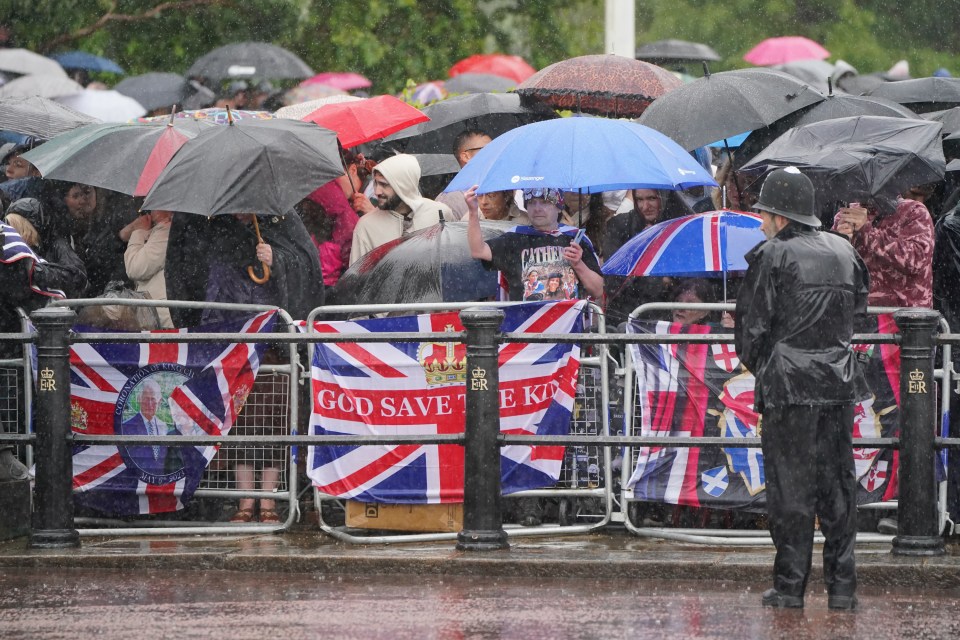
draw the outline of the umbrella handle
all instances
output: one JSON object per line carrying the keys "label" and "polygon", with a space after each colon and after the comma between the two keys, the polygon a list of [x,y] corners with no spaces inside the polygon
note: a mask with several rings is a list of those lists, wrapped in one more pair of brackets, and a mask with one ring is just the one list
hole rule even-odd
{"label": "umbrella handle", "polygon": [[[270,269],[268,265],[261,261],[261,265],[263,273],[262,277],[257,275],[254,266],[248,266],[247,271],[248,275],[253,282],[257,284],[263,284],[269,281],[270,277]],[[259,243],[263,243],[263,241],[259,228],[257,217],[254,214],[253,219],[255,232]]]}

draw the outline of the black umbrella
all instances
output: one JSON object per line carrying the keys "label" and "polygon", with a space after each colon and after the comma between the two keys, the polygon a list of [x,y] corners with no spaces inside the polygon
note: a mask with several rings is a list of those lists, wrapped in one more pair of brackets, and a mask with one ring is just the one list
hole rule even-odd
{"label": "black umbrella", "polygon": [[249,119],[203,131],[183,145],[160,175],[145,199],[143,208],[189,212],[208,216],[235,213],[253,213],[265,215],[284,215],[300,200],[318,187],[343,174],[344,170],[338,150],[336,133],[311,123],[282,119],[266,120]]}
{"label": "black umbrella", "polygon": [[444,87],[448,94],[505,92],[516,87],[517,82],[511,79],[491,74],[473,73],[462,73],[444,82]]}
{"label": "black umbrella", "polygon": [[940,122],[943,127],[943,131],[944,135],[948,135],[960,131],[960,107],[953,108],[940,111],[929,112],[922,114],[923,119]]}
{"label": "black umbrella", "polygon": [[[484,269],[481,262],[471,257],[466,235],[467,222],[442,222],[436,225],[415,232],[376,248],[351,266],[340,278],[332,293],[333,304],[390,304],[432,302],[464,302],[491,298],[497,293],[498,281],[496,272]],[[498,236],[514,225],[506,222],[480,221],[485,241]]]}
{"label": "black umbrella", "polygon": [[677,61],[718,61],[722,59],[717,52],[708,45],[676,39],[667,39],[645,44],[637,49],[635,58],[655,63]]}
{"label": "black umbrella", "polygon": [[743,171],[764,172],[778,167],[795,166],[812,179],[817,187],[817,198],[823,203],[839,200],[845,201],[872,202],[882,209],[889,209],[890,200],[909,187],[941,180],[945,170],[945,161],[940,141],[941,125],[927,120],[868,116],[856,116],[822,121],[789,130],[743,167]]}
{"label": "black umbrella", "polygon": [[412,154],[417,160],[421,168],[421,177],[444,175],[450,175],[458,173],[461,168],[456,158],[453,154],[447,153],[445,154]]}
{"label": "black umbrella", "polygon": [[0,130],[9,131],[46,140],[87,124],[99,122],[99,120],[49,99],[37,96],[24,97],[16,96],[0,98]]}
{"label": "black umbrella", "polygon": [[248,41],[226,45],[213,50],[196,60],[185,75],[191,78],[202,77],[214,81],[237,78],[286,79],[299,79],[313,76],[314,72],[306,63],[293,53],[281,47],[269,43]]}
{"label": "black umbrella", "polygon": [[457,134],[467,130],[480,130],[494,138],[505,132],[523,125],[557,117],[556,113],[546,108],[521,106],[519,96],[515,94],[489,93],[480,93],[454,97],[423,108],[423,112],[431,120],[403,130],[384,139],[375,154],[382,157],[396,152],[434,154],[450,154]]}
{"label": "black umbrella", "polygon": [[946,77],[927,77],[922,78],[885,83],[867,92],[866,95],[882,97],[907,106],[917,113],[923,113],[947,109],[960,106],[960,78]]}
{"label": "black umbrella", "polygon": [[824,100],[823,94],[801,81],[785,73],[764,68],[750,68],[707,75],[673,90],[654,101],[637,121],[663,133],[688,150],[749,131],[764,127],[795,111]]}
{"label": "black umbrella", "polygon": [[115,90],[136,100],[148,111],[177,105],[182,110],[195,110],[210,106],[217,100],[214,92],[195,81],[189,81],[179,74],[164,72],[150,72],[123,80],[114,87]]}
{"label": "black umbrella", "polygon": [[759,153],[774,140],[790,129],[830,119],[863,115],[918,119],[918,115],[903,106],[885,99],[865,96],[840,95],[830,94],[824,100],[811,106],[788,115],[767,127],[753,131],[736,151],[737,166],[741,165]]}
{"label": "black umbrella", "polygon": [[888,82],[882,73],[873,73],[869,74],[853,74],[838,78],[837,84],[838,88],[851,94],[858,95],[864,95]]}

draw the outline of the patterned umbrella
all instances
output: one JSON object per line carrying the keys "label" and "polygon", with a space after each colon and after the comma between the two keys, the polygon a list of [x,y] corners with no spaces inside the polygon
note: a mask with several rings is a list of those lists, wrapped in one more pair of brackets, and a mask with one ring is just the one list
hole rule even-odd
{"label": "patterned umbrella", "polygon": [[632,276],[661,276],[692,277],[747,270],[745,254],[765,238],[760,228],[762,220],[758,214],[721,210],[686,216],[662,222],[645,230],[627,242],[604,262],[602,273],[609,275]]}
{"label": "patterned umbrella", "polygon": [[308,85],[301,85],[293,88],[286,92],[284,96],[284,104],[288,106],[338,95],[348,95],[344,91],[337,88],[322,84],[312,84]]}
{"label": "patterned umbrella", "polygon": [[[229,110],[229,117],[226,109],[213,107],[205,109],[182,111],[175,113],[174,117],[178,119],[186,118],[205,121],[220,125],[228,125],[231,117],[234,121],[247,120],[268,120],[276,118],[273,113],[266,111],[238,110]],[[137,118],[139,122],[165,122],[169,120],[169,115]]]}
{"label": "patterned umbrella", "polygon": [[342,94],[344,95],[336,95],[282,107],[273,113],[276,118],[299,120],[325,105],[357,101],[364,99],[363,98]]}
{"label": "patterned umbrella", "polygon": [[556,109],[571,109],[576,111],[614,117],[639,117],[653,101],[683,84],[673,73],[656,65],[615,55],[587,55],[564,60],[546,67],[518,85],[517,92],[526,101],[545,103]]}

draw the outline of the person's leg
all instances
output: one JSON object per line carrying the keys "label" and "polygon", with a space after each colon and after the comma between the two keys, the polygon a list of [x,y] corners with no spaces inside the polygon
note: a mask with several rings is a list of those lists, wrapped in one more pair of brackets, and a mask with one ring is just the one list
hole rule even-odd
{"label": "person's leg", "polygon": [[774,567],[774,588],[778,594],[801,599],[799,603],[785,606],[801,606],[811,565],[815,516],[815,492],[816,410],[808,406],[790,406],[777,408],[766,408],[763,413],[761,432],[770,533],[776,548]]}
{"label": "person's leg", "polygon": [[831,608],[850,608],[856,604],[852,598],[856,589],[856,577],[854,551],[855,547],[857,516],[856,502],[857,488],[855,465],[852,450],[853,406],[823,407],[818,425],[817,448],[817,511],[825,540],[823,551],[824,579],[831,599],[830,604]]}
{"label": "person's leg", "polygon": [[[235,467],[235,471],[236,489],[243,491],[251,491],[255,488],[254,469],[252,465],[238,462]],[[231,520],[234,522],[249,522],[253,520],[254,514],[254,506],[255,502],[253,498],[242,498],[239,502],[239,507],[237,512]]]}
{"label": "person's leg", "polygon": [[[273,467],[264,467],[261,471],[261,488],[265,491],[272,491],[278,486],[280,477],[280,469]],[[271,499],[260,499],[260,522],[279,522],[279,518],[276,512],[275,500]]]}

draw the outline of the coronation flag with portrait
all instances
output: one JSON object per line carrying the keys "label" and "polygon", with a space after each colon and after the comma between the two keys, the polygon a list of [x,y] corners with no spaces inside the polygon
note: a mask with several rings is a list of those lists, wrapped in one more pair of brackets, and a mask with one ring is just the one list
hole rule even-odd
{"label": "coronation flag with portrait", "polygon": [[[690,437],[758,438],[762,426],[754,407],[754,377],[740,363],[732,344],[633,344],[630,349],[636,383],[634,432],[641,436]],[[760,448],[732,447],[640,447],[635,451],[636,465],[627,486],[637,500],[717,508],[761,510],[765,507],[763,455]],[[854,345],[873,395],[855,407],[854,438],[895,437],[899,434],[899,351],[896,345]],[[896,450],[854,447],[859,505],[896,498],[896,472],[898,459]],[[710,325],[683,325],[667,322],[632,321],[627,333],[684,334],[728,333],[732,330]],[[897,332],[891,316],[878,317],[880,333]]]}
{"label": "coronation flag with portrait", "polygon": [[[78,343],[71,345],[71,425],[73,432],[92,435],[154,435],[219,436],[228,434],[244,404],[256,377],[264,345],[248,343]],[[128,515],[162,513],[182,509],[194,493],[217,446],[113,445],[75,445],[73,455],[73,483],[76,503],[105,514]],[[276,319],[276,312],[270,311],[243,320],[207,325],[192,329],[162,330],[151,333],[272,333]],[[155,410],[141,401],[148,386],[158,395]]]}
{"label": "coronation flag with portrait", "polygon": [[[465,428],[466,346],[458,343],[324,343],[316,345],[312,365],[312,435],[407,435],[463,433]],[[308,474],[320,491],[333,496],[378,503],[442,503],[463,501],[464,462],[462,445],[405,445],[321,446],[308,448]],[[499,350],[500,429],[503,434],[564,435],[569,433],[579,368],[579,345],[502,343]],[[502,493],[555,485],[565,452],[562,446],[509,446],[501,448]],[[506,306],[502,331],[539,334],[580,332],[585,301],[537,302]],[[314,329],[321,333],[430,332],[464,330],[456,311],[355,321],[315,322]],[[471,373],[471,382],[484,382],[479,373]]]}

